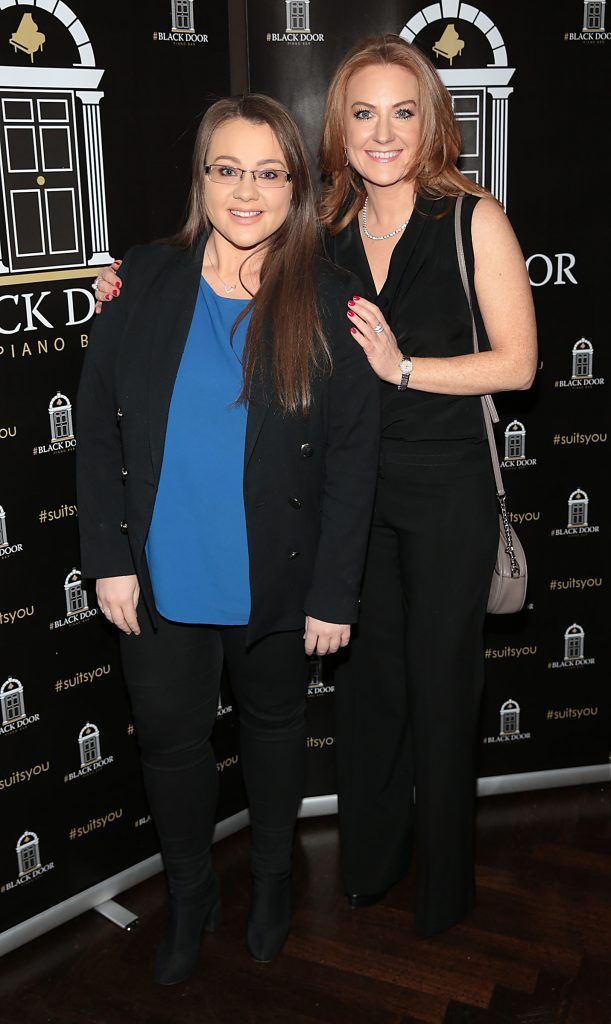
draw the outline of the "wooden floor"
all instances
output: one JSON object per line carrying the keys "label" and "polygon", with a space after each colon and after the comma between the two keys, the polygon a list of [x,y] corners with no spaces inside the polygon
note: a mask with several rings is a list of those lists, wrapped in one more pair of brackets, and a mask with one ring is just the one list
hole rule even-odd
{"label": "wooden floor", "polygon": [[611,1023],[611,786],[594,786],[488,798],[479,802],[478,908],[465,923],[432,940],[416,940],[413,931],[411,878],[395,888],[378,907],[351,912],[339,888],[336,819],[311,820],[300,823],[296,857],[296,910],[292,932],[283,954],[271,965],[254,965],[243,946],[243,934],[249,896],[247,834],[235,835],[214,848],[224,893],[224,922],[219,934],[205,937],[200,971],[186,984],[170,989],[159,988],[150,981],[151,959],[164,919],[164,889],[160,875],[124,894],[120,901],[141,916],[138,929],[126,934],[93,911],[5,957],[1,964],[0,1024],[276,1024],[594,1024]]}

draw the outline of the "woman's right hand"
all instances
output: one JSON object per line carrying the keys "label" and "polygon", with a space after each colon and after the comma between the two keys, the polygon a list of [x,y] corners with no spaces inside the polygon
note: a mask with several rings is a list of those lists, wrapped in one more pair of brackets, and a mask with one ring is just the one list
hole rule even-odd
{"label": "woman's right hand", "polygon": [[137,575],[125,575],[98,579],[96,583],[96,593],[99,607],[106,618],[120,629],[127,635],[135,634],[141,635],[136,612],[140,591]]}
{"label": "woman's right hand", "polygon": [[101,313],[103,302],[111,302],[113,297],[119,297],[122,282],[116,273],[122,264],[122,260],[115,260],[112,264],[102,269],[95,281],[95,296],[96,300],[95,313]]}

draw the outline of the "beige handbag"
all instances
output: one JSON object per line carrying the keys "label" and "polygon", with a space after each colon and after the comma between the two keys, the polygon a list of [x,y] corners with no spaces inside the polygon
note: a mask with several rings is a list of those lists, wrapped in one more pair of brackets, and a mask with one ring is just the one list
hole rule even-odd
{"label": "beige handbag", "polygon": [[[506,496],[502,479],[492,423],[497,423],[499,419],[491,395],[482,395],[481,400],[500,510],[499,519],[499,542],[487,608],[488,613],[497,614],[518,612],[524,607],[528,573],[525,553],[517,535],[510,524],[506,506]],[[471,313],[474,352],[479,351],[476,323],[474,317],[464,255],[461,226],[462,195],[456,200],[455,215],[455,231],[457,255],[461,278]]]}

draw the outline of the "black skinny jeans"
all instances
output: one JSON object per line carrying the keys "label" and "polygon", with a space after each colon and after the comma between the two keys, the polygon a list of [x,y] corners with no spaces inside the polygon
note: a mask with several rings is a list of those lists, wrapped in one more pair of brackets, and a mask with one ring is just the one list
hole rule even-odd
{"label": "black skinny jeans", "polygon": [[241,762],[250,806],[253,873],[258,876],[290,871],[293,831],[304,784],[305,762],[305,705],[308,663],[304,653],[302,630],[271,634],[246,649],[246,626],[215,627],[174,623],[159,617],[158,628],[155,632],[141,604],[139,617],[141,636],[121,636],[122,661],[137,728],[146,791],[159,837],[171,892],[182,897],[198,889],[210,874],[210,852],[218,794],[217,768],[210,738],[216,715],[221,674],[224,658],[239,709]]}

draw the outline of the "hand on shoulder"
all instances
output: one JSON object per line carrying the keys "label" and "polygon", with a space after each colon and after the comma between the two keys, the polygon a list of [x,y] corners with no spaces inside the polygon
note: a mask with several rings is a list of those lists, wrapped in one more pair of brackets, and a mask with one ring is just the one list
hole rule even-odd
{"label": "hand on shoulder", "polygon": [[121,260],[116,260],[111,264],[103,268],[98,275],[94,282],[94,288],[96,301],[95,312],[98,314],[102,312],[103,303],[112,301],[113,297],[119,297],[122,282],[117,273],[123,261]]}

